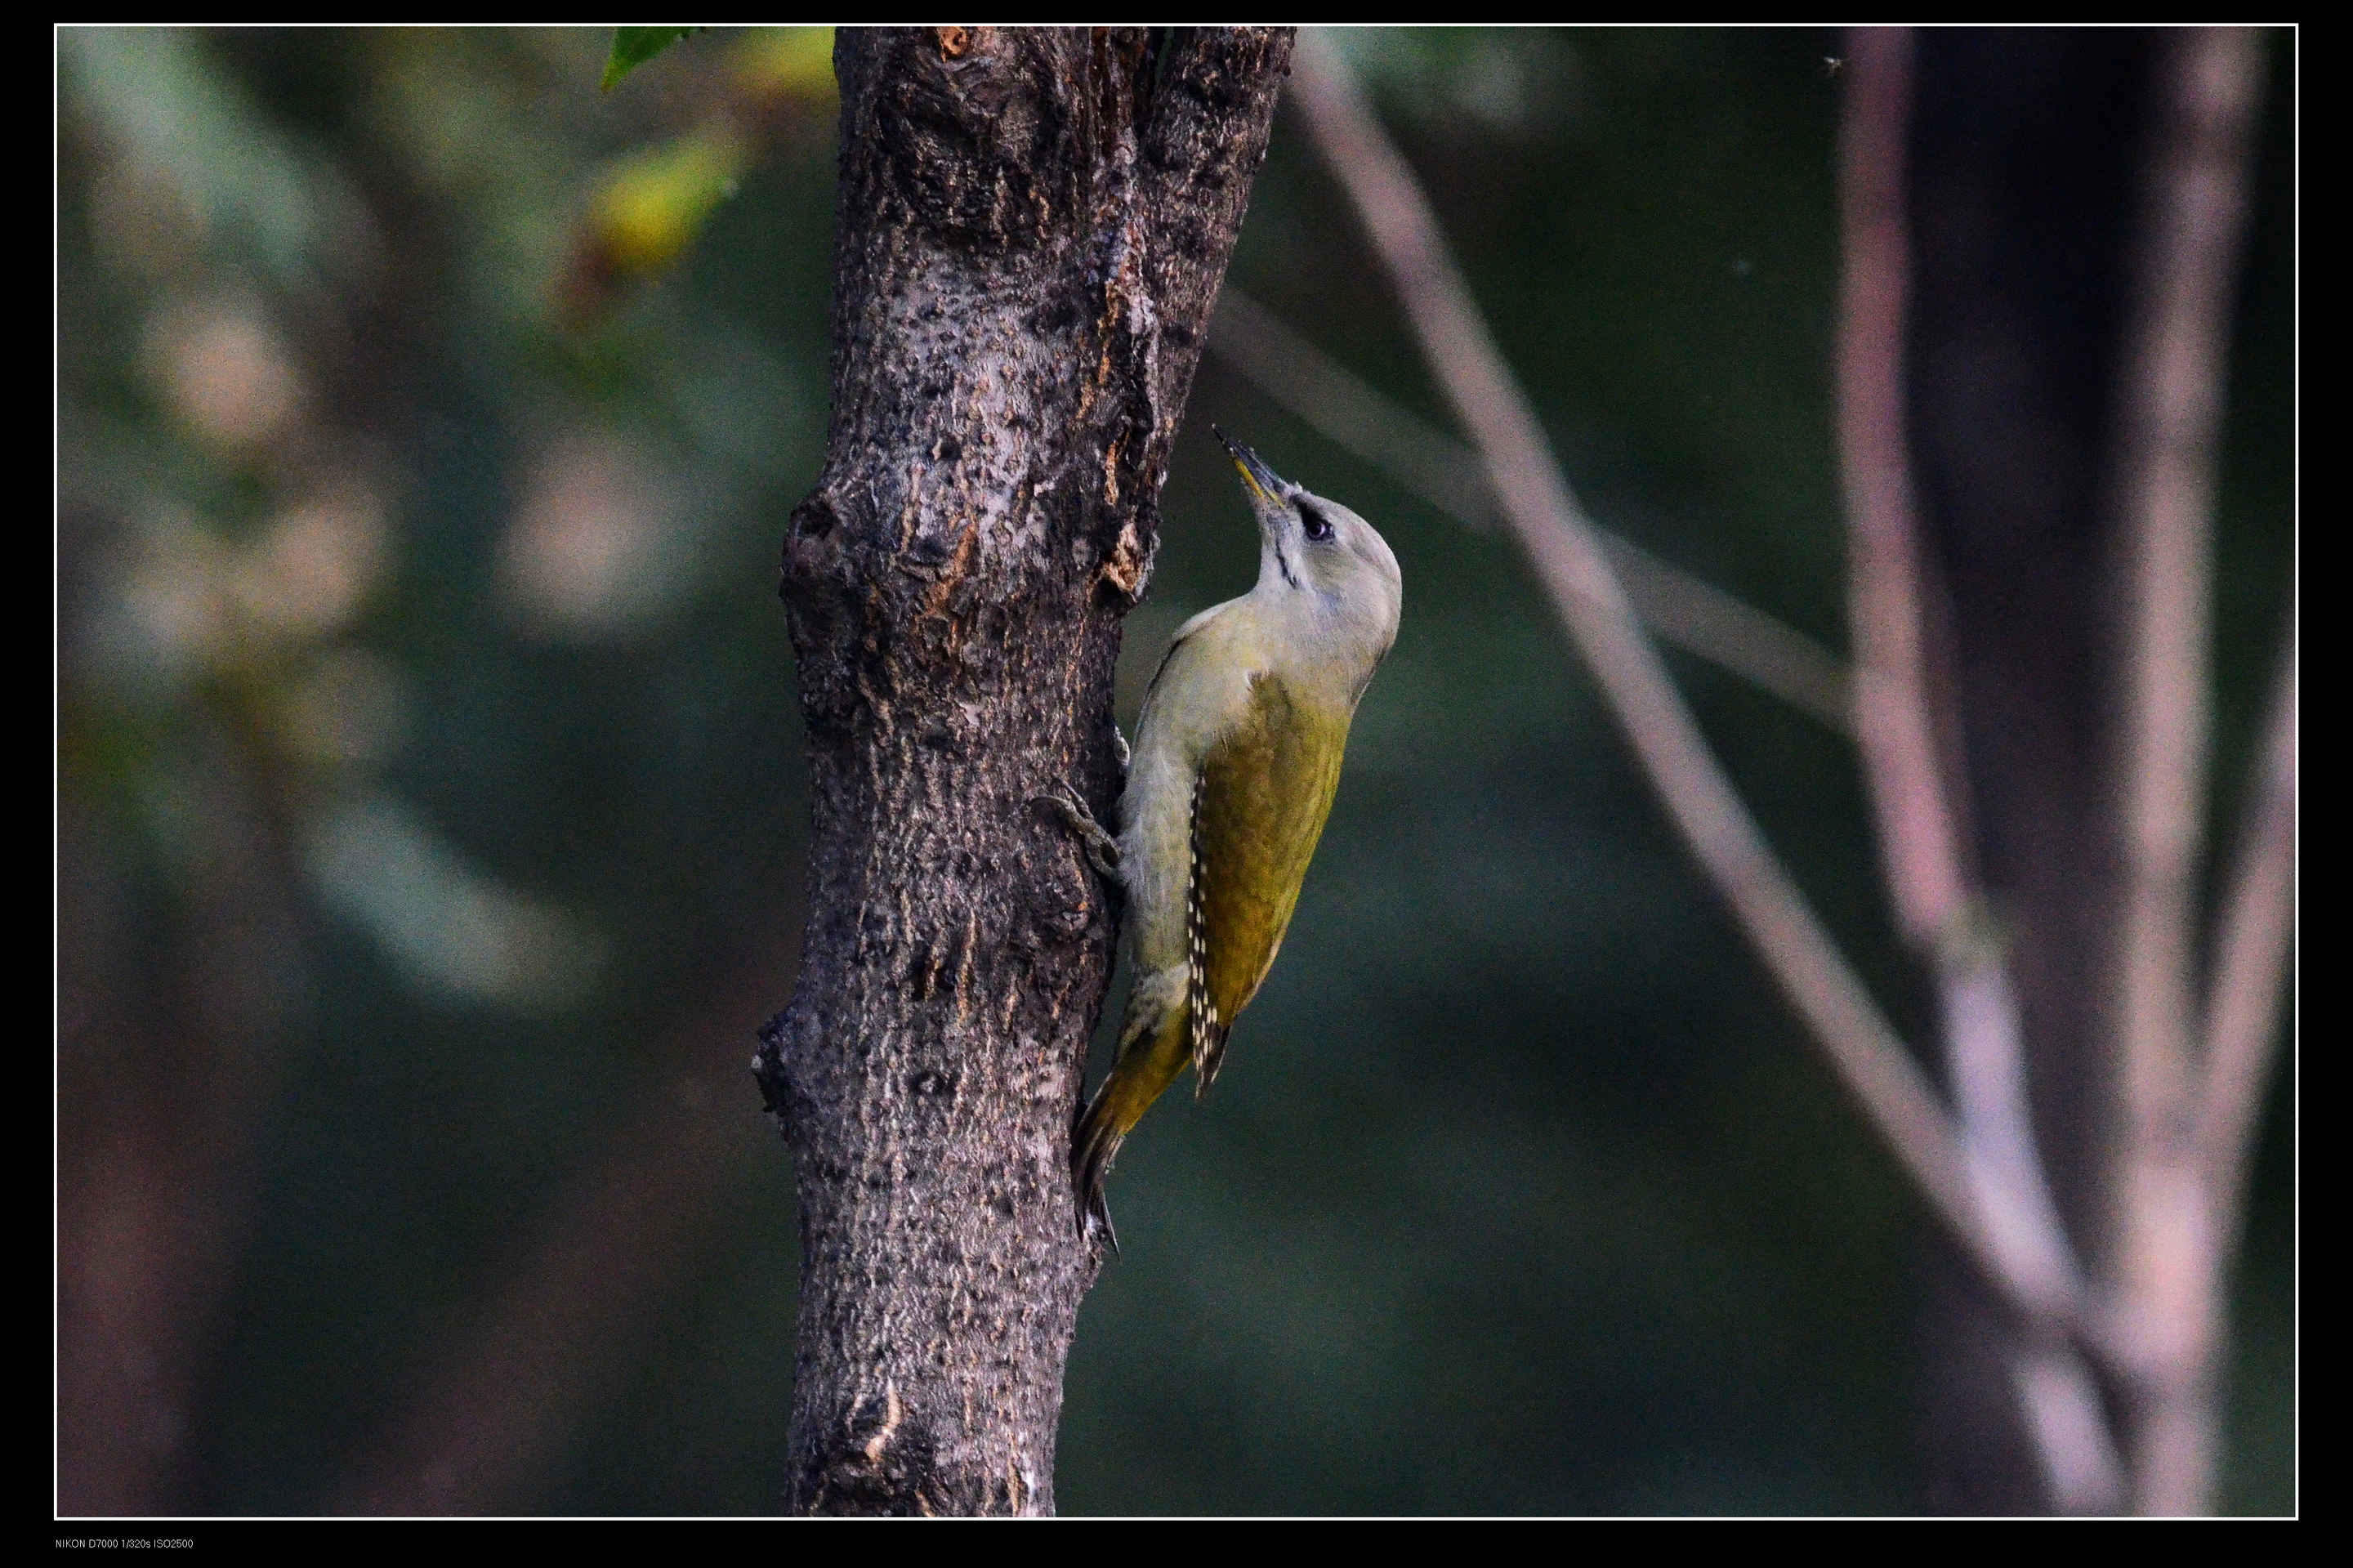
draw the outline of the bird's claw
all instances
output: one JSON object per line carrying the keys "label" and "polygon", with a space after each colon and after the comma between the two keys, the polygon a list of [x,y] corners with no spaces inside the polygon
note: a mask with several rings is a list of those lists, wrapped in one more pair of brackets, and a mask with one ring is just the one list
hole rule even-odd
{"label": "bird's claw", "polygon": [[1050,792],[1030,798],[1032,804],[1045,806],[1054,812],[1079,839],[1090,862],[1100,874],[1115,885],[1119,882],[1121,853],[1117,840],[1104,829],[1067,781],[1060,781]]}

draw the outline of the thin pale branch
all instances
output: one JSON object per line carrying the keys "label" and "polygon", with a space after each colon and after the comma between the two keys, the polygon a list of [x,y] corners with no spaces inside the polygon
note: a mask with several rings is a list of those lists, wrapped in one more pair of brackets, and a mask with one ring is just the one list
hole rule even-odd
{"label": "thin pale branch", "polygon": [[2212,502],[2232,293],[2247,201],[2247,162],[2261,72],[2258,37],[2245,29],[2209,28],[2183,37],[2160,88],[2168,100],[2156,154],[2133,351],[2125,376],[2118,471],[2127,551],[2126,658],[2120,698],[2123,729],[2119,763],[2127,889],[2117,979],[2127,1097],[2142,1139],[2159,1138],[2189,1091],[2194,908],[2206,784]]}
{"label": "thin pale branch", "polygon": [[2010,1361],[2010,1379],[2036,1447],[2054,1507],[2063,1512],[2113,1512],[2122,1497],[2122,1466],[2104,1402],[2084,1359],[2068,1347],[2046,1340],[2031,1340],[2019,1347]]}
{"label": "thin pale branch", "polygon": [[1209,350],[1280,405],[1346,450],[1380,468],[1423,501],[1468,525],[1483,531],[1506,524],[1486,480],[1479,454],[1420,419],[1349,370],[1230,281],[1220,292],[1210,327]]}
{"label": "thin pale branch", "polygon": [[[2064,1279],[2071,1292],[2081,1292],[2084,1275],[2055,1207],[2033,1131],[2025,1075],[2019,1004],[2000,938],[1980,929],[1950,936],[1936,957],[1941,1028],[1965,1154],[1989,1225],[2011,1271],[2020,1277]],[[2077,1350],[2031,1326],[2009,1350],[2012,1377],[2053,1510],[2073,1514],[2114,1512],[2126,1497],[2123,1460],[2091,1367]]]}
{"label": "thin pale branch", "polygon": [[1813,639],[1731,594],[1662,559],[1622,536],[1604,533],[1600,541],[1640,618],[1661,640],[1716,665],[1806,713],[1841,735],[1854,735],[1852,684],[1844,663]]}
{"label": "thin pale branch", "polygon": [[1845,258],[1837,344],[1840,446],[1850,537],[1850,615],[1855,654],[1859,740],[1877,817],[1886,880],[1903,932],[1916,948],[1931,952],[1952,933],[1968,901],[1959,844],[1932,740],[1923,652],[1919,555],[1904,400],[1904,340],[1909,281],[1909,248],[1903,185],[1911,71],[1910,35],[1903,29],[1859,28],[1849,37],[1846,114],[1841,149]]}
{"label": "thin pale branch", "polygon": [[2294,628],[2290,625],[2271,698],[2254,788],[2251,793],[2233,868],[2219,916],[2214,978],[2205,1009],[2202,1034],[2205,1042],[2198,1143],[2216,1212],[2223,1257],[2233,1252],[2243,1209],[2245,1172],[2276,1053],[2278,1021],[2286,991],[2288,950],[2294,927],[2297,697]]}
{"label": "thin pale branch", "polygon": [[2175,36],[2159,72],[2157,129],[2123,384],[2116,464],[2125,553],[2125,623],[2117,760],[2125,887],[2112,982],[2126,1117],[2110,1204],[2117,1218],[2113,1289],[2136,1414],[2133,1470],[2137,1507],[2158,1514],[2204,1513],[2211,1507],[2220,1412],[2215,1370],[2222,1329],[2225,1256],[2211,1181],[2200,1157],[2192,971],[2207,768],[2212,512],[2232,302],[2245,215],[2263,54],[2257,34],[2242,28],[2203,28]]}
{"label": "thin pale branch", "polygon": [[[1504,524],[1477,453],[1420,420],[1340,365],[1254,299],[1229,284],[1222,291],[1211,330],[1210,349],[1269,397],[1342,448],[1382,470],[1432,506],[1471,527],[1486,530]],[[1726,670],[1843,734],[1853,733],[1850,679],[1837,656],[1798,630],[1612,533],[1598,531],[1639,616],[1661,639]]]}
{"label": "thin pale branch", "polygon": [[2021,1278],[2011,1271],[1996,1234],[2012,1220],[1989,1219],[1950,1120],[1897,1037],[1778,861],[1723,773],[1641,629],[1607,555],[1553,461],[1546,438],[1479,314],[1418,182],[1361,100],[1345,64],[1311,34],[1301,39],[1293,79],[1317,146],[1353,202],[1393,281],[1432,372],[1481,453],[1503,510],[1673,822],[1762,959],[1899,1162],[2000,1298],[2030,1321],[2084,1330],[2081,1302],[2063,1280]]}
{"label": "thin pale branch", "polygon": [[[1926,599],[1905,406],[1905,347],[1911,263],[1905,186],[1913,50],[1908,30],[1861,27],[1849,36],[1849,87],[1841,145],[1844,259],[1837,347],[1840,448],[1849,524],[1849,587],[1861,751],[1877,821],[1883,871],[1901,930],[1936,971],[1944,1050],[1970,1171],[2013,1276],[2063,1279],[2076,1291],[2083,1275],[2059,1217],[2034,1135],[2024,1072],[2022,1031],[2006,952],[1983,912],[1953,790],[1957,759],[1938,756],[1937,736],[1958,726],[1936,721],[1926,656]],[[2011,1346],[2014,1378],[2053,1504],[2063,1512],[2109,1511],[2123,1499],[2122,1466],[2089,1372],[2069,1353],[2045,1344]]]}

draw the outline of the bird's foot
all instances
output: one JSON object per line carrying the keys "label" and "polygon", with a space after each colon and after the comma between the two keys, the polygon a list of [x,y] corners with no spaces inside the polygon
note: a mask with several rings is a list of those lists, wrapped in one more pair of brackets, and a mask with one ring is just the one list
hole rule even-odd
{"label": "bird's foot", "polygon": [[1120,879],[1121,849],[1115,838],[1103,828],[1070,784],[1060,781],[1051,792],[1032,798],[1032,804],[1048,807],[1079,838],[1090,862],[1100,874],[1116,885]]}

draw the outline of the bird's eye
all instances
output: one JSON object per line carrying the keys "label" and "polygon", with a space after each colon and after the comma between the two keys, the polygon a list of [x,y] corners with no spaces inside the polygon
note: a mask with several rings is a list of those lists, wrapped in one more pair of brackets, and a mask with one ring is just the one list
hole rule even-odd
{"label": "bird's eye", "polygon": [[1329,540],[1333,535],[1334,530],[1331,521],[1316,508],[1302,503],[1299,509],[1306,536],[1312,541],[1320,542]]}

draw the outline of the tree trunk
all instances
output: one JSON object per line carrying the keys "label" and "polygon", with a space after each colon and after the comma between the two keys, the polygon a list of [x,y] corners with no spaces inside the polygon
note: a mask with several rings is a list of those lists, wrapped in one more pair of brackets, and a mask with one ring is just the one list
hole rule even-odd
{"label": "tree trunk", "polygon": [[834,58],[842,94],[829,442],[823,474],[791,520],[782,566],[814,784],[807,927],[792,1003],[764,1033],[756,1073],[794,1152],[801,1213],[802,1277],[786,1501],[803,1512],[1042,1513],[1050,1510],[1062,1373],[1080,1300],[1101,1262],[1081,1241],[1067,1157],[1084,1056],[1108,984],[1118,908],[1066,830],[1030,801],[1064,778],[1104,817],[1118,794],[1111,689],[1122,620],[1149,578],[1166,462],[1291,55],[1289,29],[1005,29],[946,26],[842,31]]}

